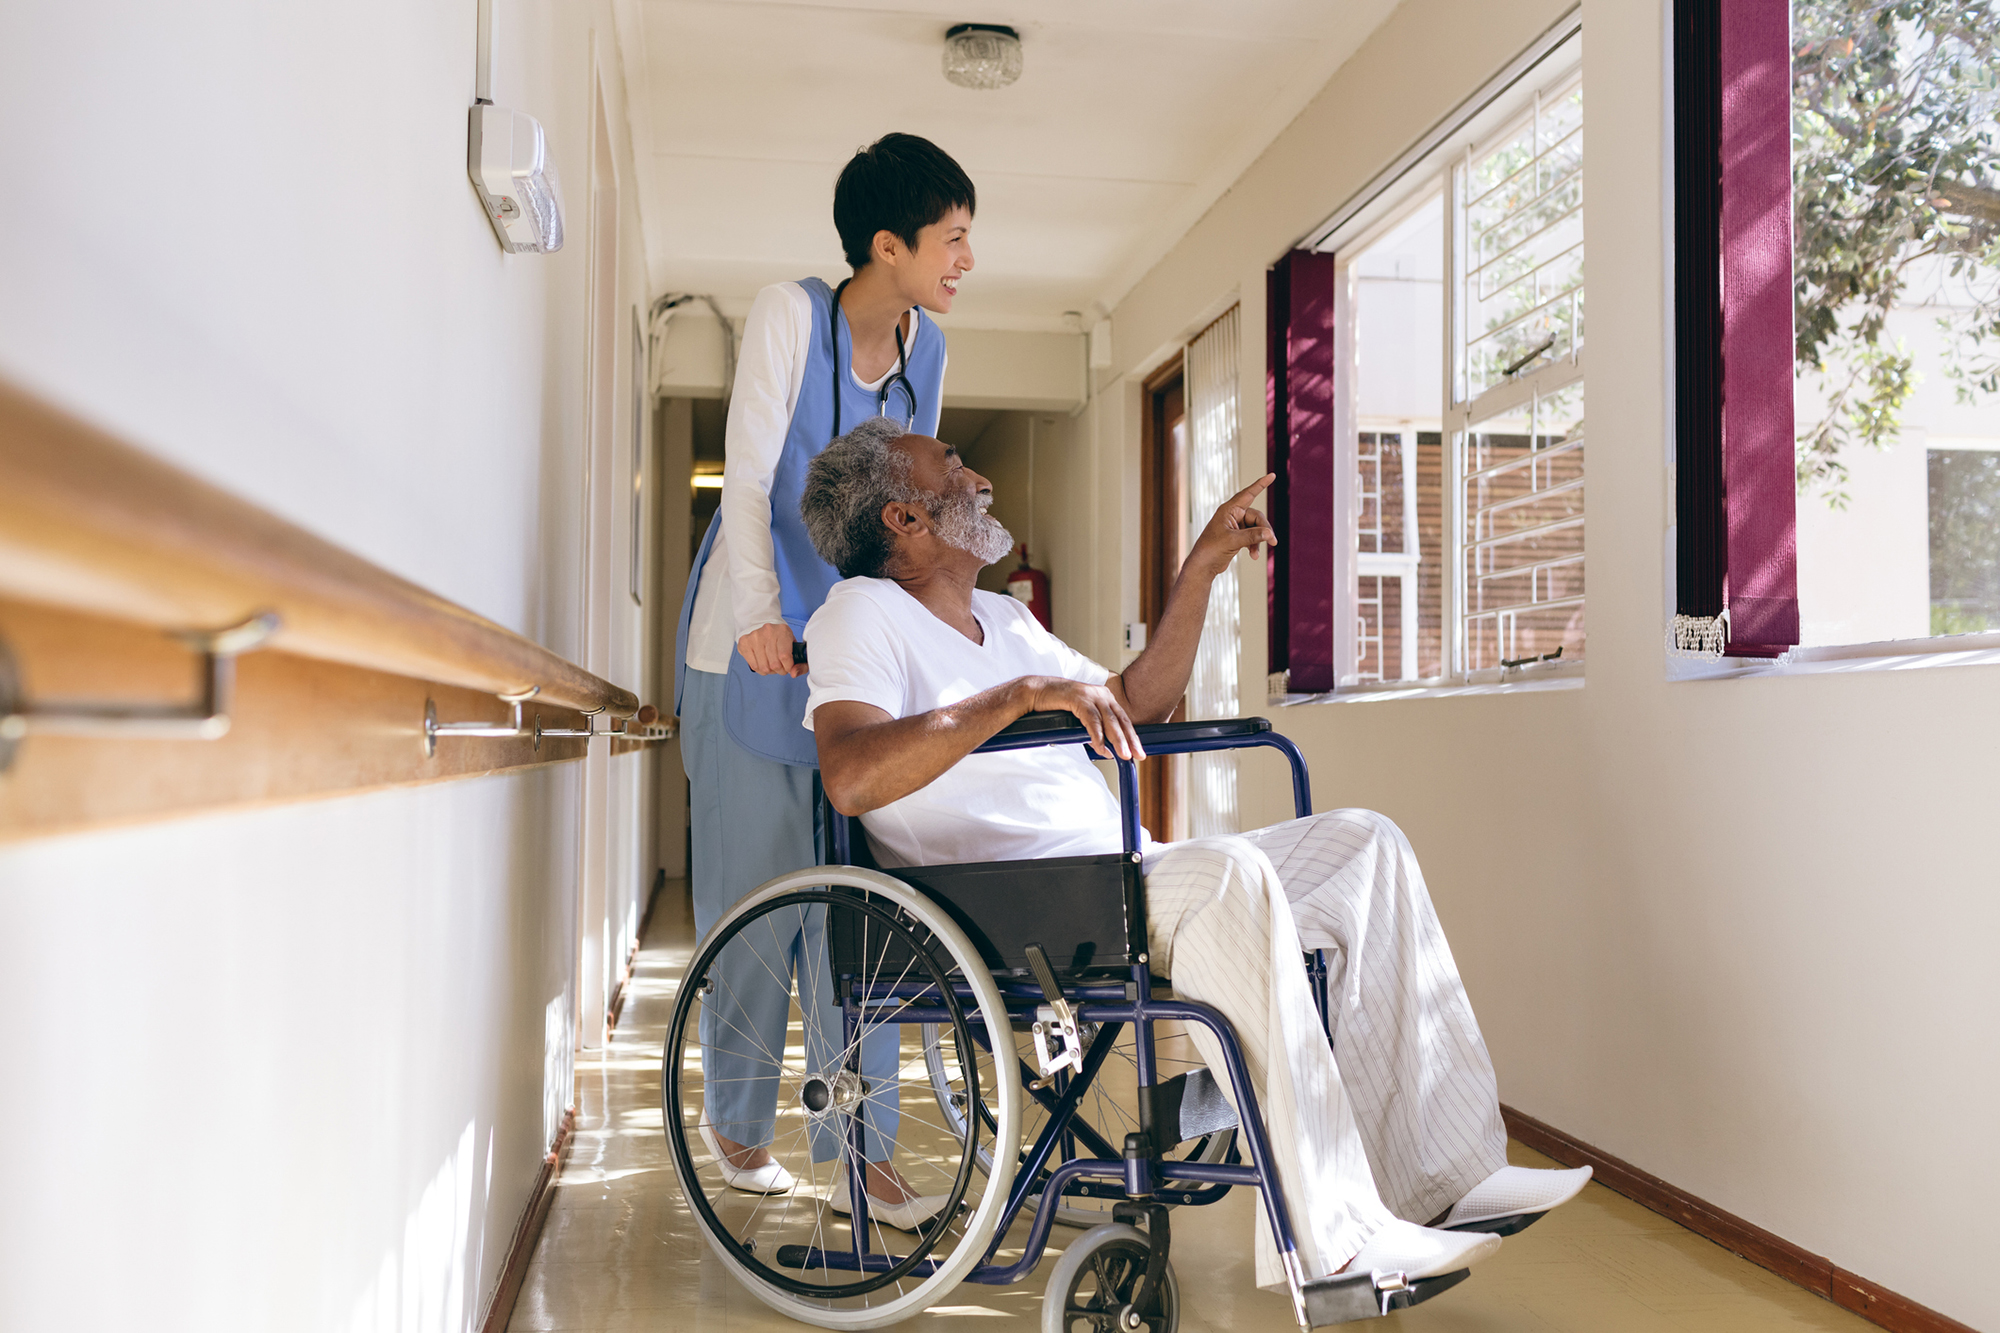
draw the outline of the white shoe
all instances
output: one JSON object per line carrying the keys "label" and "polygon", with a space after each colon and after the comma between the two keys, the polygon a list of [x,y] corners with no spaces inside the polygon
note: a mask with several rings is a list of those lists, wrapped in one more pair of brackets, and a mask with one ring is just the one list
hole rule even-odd
{"label": "white shoe", "polygon": [[1472,1229],[1507,1234],[1517,1231],[1545,1213],[1575,1197],[1592,1177],[1592,1168],[1587,1166],[1573,1169],[1536,1169],[1508,1165],[1499,1169],[1466,1194],[1437,1225],[1444,1230]]}
{"label": "white shoe", "polygon": [[1341,1272],[1401,1273],[1411,1281],[1460,1271],[1498,1251],[1501,1245],[1500,1236],[1476,1232],[1452,1232],[1424,1227],[1393,1218],[1375,1233]]}
{"label": "white shoe", "polygon": [[[892,1204],[869,1195],[868,1218],[905,1231],[921,1233],[940,1217],[949,1199],[948,1195],[917,1196],[899,1204]],[[834,1212],[847,1217],[852,1211],[847,1172],[843,1167],[839,1172],[831,1194],[830,1205]]]}
{"label": "white shoe", "polygon": [[728,1158],[708,1123],[702,1123],[698,1126],[702,1140],[714,1158],[725,1183],[735,1189],[754,1194],[771,1194],[787,1192],[795,1186],[794,1178],[775,1159],[757,1168],[747,1169],[735,1166]]}

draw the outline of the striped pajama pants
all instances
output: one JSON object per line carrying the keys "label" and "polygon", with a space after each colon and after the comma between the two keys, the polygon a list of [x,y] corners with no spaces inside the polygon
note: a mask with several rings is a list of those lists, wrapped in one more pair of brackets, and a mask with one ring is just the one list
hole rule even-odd
{"label": "striped pajama pants", "polygon": [[[1151,957],[1180,998],[1211,1004],[1231,1021],[1256,1091],[1291,1220],[1304,1278],[1338,1271],[1391,1214],[1422,1225],[1507,1162],[1495,1074],[1415,857],[1403,833],[1384,815],[1349,808],[1234,836],[1156,845],[1144,860]],[[1328,950],[1330,1048],[1300,962],[1302,950]],[[1287,1280],[1261,1206],[1256,1223],[1257,1285],[1281,1289]],[[1189,1026],[1196,1048],[1226,1086],[1220,1049],[1206,1028]]]}

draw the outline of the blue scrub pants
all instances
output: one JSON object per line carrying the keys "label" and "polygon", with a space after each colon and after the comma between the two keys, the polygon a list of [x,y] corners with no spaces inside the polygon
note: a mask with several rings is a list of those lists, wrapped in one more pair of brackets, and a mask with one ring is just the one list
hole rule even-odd
{"label": "blue scrub pants", "polygon": [[[715,987],[701,1013],[706,1115],[714,1131],[746,1146],[772,1146],[793,977],[797,982],[810,1069],[824,1073],[835,1061],[842,1042],[842,1013],[834,1003],[821,908],[766,914],[726,947],[709,973]],[[750,891],[776,876],[819,863],[814,771],[761,758],[733,741],[723,722],[725,675],[688,668],[681,704],[683,751],[690,783],[692,894],[698,938],[705,940],[717,922]],[[899,1125],[896,1081],[899,1062],[899,1029],[891,1024],[872,1033],[861,1043],[861,1074],[872,1090],[863,1117],[864,1156],[875,1163],[889,1160]],[[811,1148],[814,1161],[835,1160],[841,1147],[826,1121],[815,1121]]]}

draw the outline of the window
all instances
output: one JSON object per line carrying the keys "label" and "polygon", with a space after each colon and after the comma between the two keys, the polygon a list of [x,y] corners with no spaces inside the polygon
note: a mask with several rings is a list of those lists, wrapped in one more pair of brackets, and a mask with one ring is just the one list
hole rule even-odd
{"label": "window", "polygon": [[1791,0],[1792,158],[1800,641],[1806,647],[2000,630],[2000,348],[2000,84],[2000,15],[1990,3],[1926,0],[1892,5],[1853,0]]}
{"label": "window", "polygon": [[1434,191],[1343,260],[1341,295],[1335,306],[1350,311],[1351,346],[1345,359],[1353,420],[1340,428],[1353,431],[1352,494],[1356,506],[1354,620],[1353,673],[1346,683],[1366,684],[1437,678],[1443,674],[1444,606],[1442,409],[1443,371],[1443,194]]}
{"label": "window", "polygon": [[1474,99],[1478,109],[1328,231],[1316,249],[1334,253],[1334,610],[1332,631],[1336,689],[1365,689],[1421,682],[1499,682],[1578,670],[1584,647],[1584,299],[1581,42],[1573,23],[1519,63],[1509,85]]}
{"label": "window", "polygon": [[1582,657],[1584,638],[1584,404],[1582,365],[1584,294],[1582,142],[1583,113],[1579,73],[1536,93],[1529,113],[1489,148],[1473,147],[1454,174],[1456,281],[1454,408],[1449,421],[1457,447],[1459,546],[1462,556],[1458,631],[1461,669],[1467,673]]}

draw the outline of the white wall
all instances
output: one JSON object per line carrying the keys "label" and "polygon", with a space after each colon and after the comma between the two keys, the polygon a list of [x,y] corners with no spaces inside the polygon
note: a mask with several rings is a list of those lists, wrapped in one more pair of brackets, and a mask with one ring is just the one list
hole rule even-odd
{"label": "white wall", "polygon": [[[1589,3],[1585,4],[1593,418],[1588,546],[1592,657],[1586,687],[1564,692],[1288,708],[1273,718],[1312,758],[1318,807],[1374,806],[1403,823],[1418,850],[1500,1070],[1502,1098],[1863,1275],[1978,1327],[2000,1325],[2000,1298],[1986,1279],[1984,1202],[2000,1185],[1991,1108],[2000,1097],[2000,1048],[1979,1034],[2000,1005],[2000,975],[1989,959],[2000,924],[1989,837],[2000,704],[1987,668],[1669,684],[1662,665],[1670,398],[1664,5]],[[1315,100],[1114,312],[1120,356],[1080,425],[1123,495],[1105,506],[1099,548],[1108,605],[1129,604],[1136,590],[1137,374],[1236,293],[1244,304],[1244,399],[1262,401],[1264,268],[1562,13],[1564,0],[1406,0]],[[1264,670],[1262,569],[1242,565],[1246,681]],[[1271,820],[1287,806],[1275,763],[1244,761],[1249,809]],[[1253,407],[1243,442],[1242,476],[1262,471],[1264,444]]]}
{"label": "white wall", "polygon": [[[609,1],[496,0],[495,100],[541,118],[565,183],[570,243],[554,257],[503,256],[465,178],[465,136],[474,75],[474,2],[173,6],[28,0],[0,16],[0,113],[12,126],[0,275],[0,372],[173,461],[636,688],[639,653],[624,583],[624,507],[598,508],[597,533],[620,589],[586,637],[586,539],[593,77],[603,70],[613,170],[631,175]],[[0,1133],[31,1159],[0,1215],[0,1328],[464,1328],[478,1315],[564,1104],[577,1025],[580,765],[0,848],[0,1060],[8,1070]],[[621,309],[645,299],[634,190],[622,190],[614,296]],[[629,852],[609,845],[600,905],[617,930],[637,902]],[[619,314],[610,408],[624,422],[629,332]],[[618,424],[602,482],[623,474],[630,432]],[[608,765],[607,792],[630,791],[638,759]]]}
{"label": "white wall", "polygon": [[[1092,493],[1091,452],[1077,446],[1068,416],[1042,412],[1010,411],[997,414],[972,445],[960,447],[967,464],[993,482],[995,497],[990,513],[1010,529],[1017,545],[1027,543],[1034,566],[1048,575],[1055,633],[1069,642],[1086,643],[1092,630],[1092,570],[1096,552],[1090,524]],[[985,570],[978,585],[991,591],[1002,591],[1019,558],[1009,556]]]}
{"label": "white wall", "polygon": [[1848,471],[1846,502],[1836,509],[1817,491],[1797,497],[1798,580],[1802,645],[1851,644],[1926,637],[1930,632],[1927,434],[1919,428],[1903,432],[1885,451],[1855,445],[1842,451]]}

